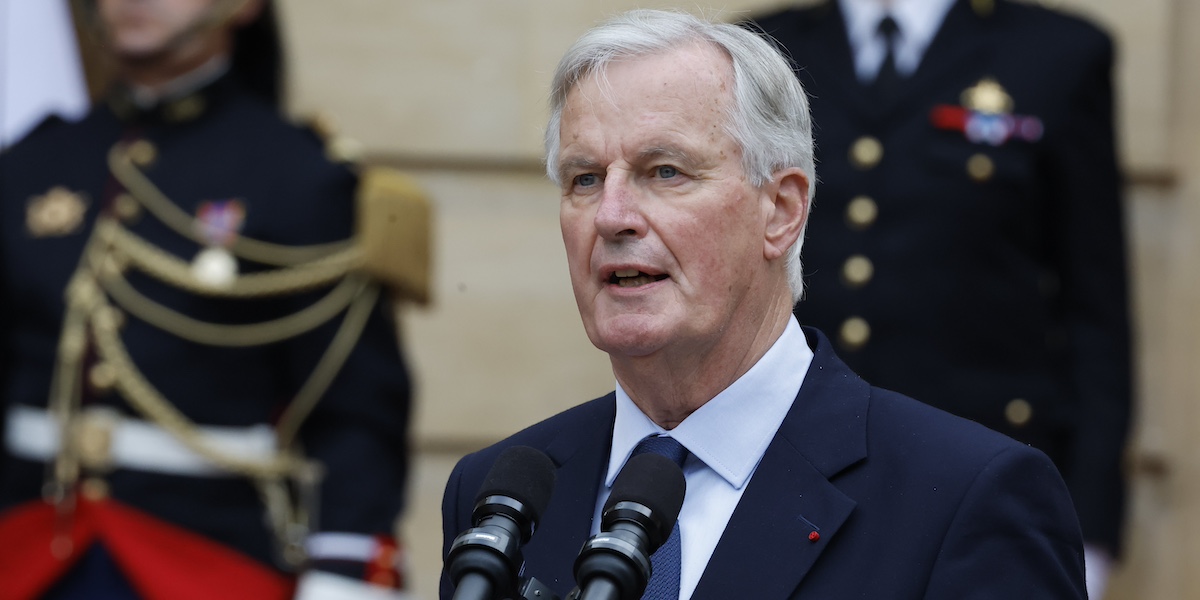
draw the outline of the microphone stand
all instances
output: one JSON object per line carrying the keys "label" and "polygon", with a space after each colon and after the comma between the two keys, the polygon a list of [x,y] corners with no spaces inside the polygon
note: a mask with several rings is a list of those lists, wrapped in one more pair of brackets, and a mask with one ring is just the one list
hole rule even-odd
{"label": "microphone stand", "polygon": [[548,587],[535,578],[530,577],[524,580],[518,591],[520,597],[526,600],[560,600],[558,596]]}

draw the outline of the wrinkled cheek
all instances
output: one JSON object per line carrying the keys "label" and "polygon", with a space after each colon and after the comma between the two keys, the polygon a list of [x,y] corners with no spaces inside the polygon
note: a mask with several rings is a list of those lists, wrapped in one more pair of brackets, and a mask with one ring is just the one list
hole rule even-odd
{"label": "wrinkled cheek", "polygon": [[572,284],[577,288],[589,275],[592,249],[595,244],[595,236],[593,232],[582,226],[577,211],[572,211],[564,206],[560,213],[560,226],[569,270],[572,280]]}
{"label": "wrinkled cheek", "polygon": [[595,299],[596,290],[591,281],[590,252],[581,245],[571,246],[571,239],[566,239],[566,251],[567,267],[571,286],[580,312],[590,311]]}
{"label": "wrinkled cheek", "polygon": [[566,253],[568,271],[572,286],[576,291],[576,293],[580,293],[589,282],[590,276],[590,254],[585,248],[568,246]]}

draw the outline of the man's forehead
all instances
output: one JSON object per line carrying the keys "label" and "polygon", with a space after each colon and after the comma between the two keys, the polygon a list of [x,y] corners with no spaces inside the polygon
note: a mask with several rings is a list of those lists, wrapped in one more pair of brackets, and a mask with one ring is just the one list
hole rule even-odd
{"label": "man's forehead", "polygon": [[647,114],[673,112],[683,109],[700,111],[715,110],[722,115],[733,100],[733,69],[728,57],[709,44],[694,43],[662,51],[608,62],[581,78],[571,87],[565,99],[562,116],[563,124],[606,110],[636,109]]}
{"label": "man's forehead", "polygon": [[[660,80],[672,77],[692,81],[722,81],[732,79],[732,61],[724,51],[712,43],[701,40],[691,40],[670,47],[641,54],[615,58],[596,67],[581,77],[575,85],[575,89],[592,82],[602,89],[611,89],[610,79],[631,71],[638,73],[642,76]],[[654,68],[662,69],[656,78],[653,72]]]}
{"label": "man's forehead", "polygon": [[594,148],[586,144],[576,144],[565,153],[560,163],[560,170],[564,172],[581,169],[588,170],[603,167],[610,160],[618,158],[637,164],[665,160],[675,163],[686,163],[696,160],[696,150],[687,138],[653,138],[649,137],[632,144],[623,146],[618,156],[607,156],[603,154],[604,147]]}

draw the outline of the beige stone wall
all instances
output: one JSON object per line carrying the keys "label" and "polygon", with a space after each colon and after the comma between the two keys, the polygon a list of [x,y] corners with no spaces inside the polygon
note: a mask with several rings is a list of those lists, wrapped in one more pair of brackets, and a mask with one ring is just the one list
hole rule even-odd
{"label": "beige stone wall", "polygon": [[[439,501],[445,478],[457,457],[574,403],[610,391],[613,382],[606,358],[587,343],[575,311],[557,224],[557,193],[540,175],[540,153],[547,81],[558,57],[579,34],[601,17],[634,6],[680,7],[699,12],[704,3],[564,0],[280,0],[292,62],[292,106],[298,115],[320,111],[333,117],[343,133],[360,141],[369,160],[405,167],[422,181],[437,205],[435,305],[406,311],[404,334],[419,386],[415,471],[405,532],[410,545],[415,588],[421,598],[435,598],[440,558]],[[1200,114],[1200,43],[1188,37],[1200,28],[1200,5],[1193,0],[1066,0],[1049,3],[1091,15],[1117,37],[1122,156],[1131,173],[1130,220],[1138,341],[1141,403],[1130,463],[1135,489],[1129,556],[1109,598],[1164,600],[1200,597],[1200,572],[1193,568],[1200,544],[1200,411],[1194,398],[1200,385],[1200,241],[1200,178],[1189,173],[1200,161]],[[705,12],[732,17],[781,2],[724,0]]]}
{"label": "beige stone wall", "polygon": [[[336,115],[344,131],[373,151],[412,156],[538,160],[547,82],[558,57],[583,30],[603,17],[633,7],[675,7],[730,19],[790,3],[782,0],[729,0],[717,2],[539,0],[404,2],[381,0],[280,0],[292,43],[294,106],[298,112],[327,111]],[[1161,34],[1171,26],[1173,0],[1045,0],[1044,4],[1083,14],[1107,26],[1117,38],[1122,61],[1117,74],[1122,93],[1122,135],[1126,159],[1138,170],[1159,169],[1168,161],[1166,109],[1172,68],[1170,39]]]}
{"label": "beige stone wall", "polygon": [[1200,550],[1200,422],[1200,287],[1200,180],[1196,167],[1200,161],[1200,44],[1193,33],[1200,27],[1200,5],[1191,0],[1168,1],[1164,28],[1148,32],[1135,43],[1163,43],[1167,48],[1164,60],[1171,82],[1164,94],[1167,104],[1159,117],[1167,131],[1164,137],[1165,164],[1177,178],[1177,185],[1157,190],[1143,190],[1134,200],[1132,227],[1136,264],[1140,354],[1140,411],[1130,454],[1134,504],[1128,529],[1131,553],[1110,597],[1121,599],[1153,599],[1200,598],[1200,573],[1196,568]]}

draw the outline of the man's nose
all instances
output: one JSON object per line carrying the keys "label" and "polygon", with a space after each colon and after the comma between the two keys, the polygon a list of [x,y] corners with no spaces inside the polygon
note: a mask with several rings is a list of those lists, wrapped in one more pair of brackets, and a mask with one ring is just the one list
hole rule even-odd
{"label": "man's nose", "polygon": [[646,227],[644,219],[641,213],[636,189],[621,177],[611,176],[606,179],[595,217],[595,223],[599,234],[603,239],[616,240],[625,237],[639,237],[645,233]]}

